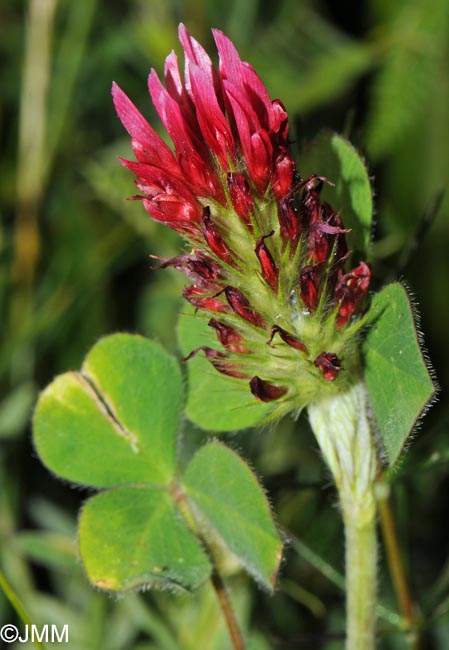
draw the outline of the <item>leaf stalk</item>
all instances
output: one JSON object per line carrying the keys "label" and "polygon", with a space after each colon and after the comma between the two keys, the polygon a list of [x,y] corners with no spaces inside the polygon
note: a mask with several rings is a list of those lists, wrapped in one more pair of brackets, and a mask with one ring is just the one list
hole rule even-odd
{"label": "leaf stalk", "polygon": [[245,650],[245,643],[230,599],[223,580],[219,570],[215,552],[213,546],[207,541],[207,536],[203,534],[201,524],[198,520],[188,502],[187,496],[178,483],[174,483],[171,487],[171,492],[178,510],[188,526],[201,542],[208,555],[212,565],[211,584],[216,594],[229,634],[233,650]]}

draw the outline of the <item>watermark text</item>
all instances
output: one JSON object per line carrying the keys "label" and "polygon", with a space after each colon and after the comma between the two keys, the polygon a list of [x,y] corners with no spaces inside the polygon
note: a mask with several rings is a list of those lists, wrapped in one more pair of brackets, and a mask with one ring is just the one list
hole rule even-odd
{"label": "watermark text", "polygon": [[12,624],[5,624],[0,629],[0,640],[6,643],[13,643],[17,642],[22,643],[32,642],[47,643],[69,643],[69,627],[67,624],[61,627],[51,624],[47,624],[40,626],[33,624],[29,625],[25,625],[19,629],[18,627]]}

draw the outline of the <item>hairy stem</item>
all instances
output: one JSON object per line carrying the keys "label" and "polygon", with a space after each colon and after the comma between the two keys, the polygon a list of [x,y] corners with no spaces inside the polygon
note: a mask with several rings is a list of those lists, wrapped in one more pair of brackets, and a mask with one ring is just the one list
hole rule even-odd
{"label": "hairy stem", "polygon": [[417,609],[414,603],[406,576],[401,552],[399,546],[397,532],[389,496],[389,488],[387,483],[382,482],[377,490],[380,524],[390,573],[397,600],[402,614],[409,630],[408,641],[409,646],[412,650],[416,650],[419,646],[419,636],[416,628],[417,624]]}
{"label": "hairy stem", "polygon": [[236,619],[234,611],[221,576],[218,571],[214,568],[211,578],[211,582],[216,594],[224,617],[227,625],[230,637],[232,642],[233,650],[245,650],[245,644]]}
{"label": "hairy stem", "polygon": [[346,646],[347,650],[372,650],[375,646],[375,617],[376,595],[377,547],[375,517],[371,518],[360,525],[356,513],[342,503],[346,546],[346,584],[347,636]]}
{"label": "hairy stem", "polygon": [[367,413],[367,395],[363,383],[359,381],[344,392],[324,398],[309,406],[309,417],[312,428],[337,486],[345,529],[346,549],[346,650],[373,650],[375,646],[377,543],[376,536],[376,502],[374,489],[377,456]]}
{"label": "hairy stem", "polygon": [[211,583],[217,597],[229,634],[232,644],[233,650],[245,650],[245,643],[237,621],[233,607],[229,597],[223,580],[219,571],[214,548],[203,533],[201,523],[196,516],[189,504],[186,495],[178,484],[174,483],[171,488],[171,493],[179,512],[191,530],[201,541],[209,557],[213,568],[211,578]]}

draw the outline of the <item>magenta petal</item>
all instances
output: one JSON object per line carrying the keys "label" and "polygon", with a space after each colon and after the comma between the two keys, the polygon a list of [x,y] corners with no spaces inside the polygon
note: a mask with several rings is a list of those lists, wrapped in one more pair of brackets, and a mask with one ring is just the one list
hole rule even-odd
{"label": "magenta petal", "polygon": [[112,88],[112,93],[115,109],[122,123],[134,141],[133,145],[137,145],[134,152],[141,150],[146,162],[163,166],[171,166],[175,164],[175,160],[171,150],[149,124],[125,93],[121,89],[114,81]]}
{"label": "magenta petal", "polygon": [[270,180],[272,171],[272,148],[267,134],[262,130],[254,130],[254,112],[246,110],[240,103],[239,99],[235,96],[228,84],[224,82],[226,93],[231,105],[241,144],[249,173],[259,192],[264,193]]}
{"label": "magenta petal", "polygon": [[206,148],[198,136],[199,128],[193,110],[190,116],[186,116],[182,111],[180,106],[164,87],[154,69],[152,69],[148,78],[148,88],[154,105],[164,126],[171,138],[175,146],[176,152],[178,158],[184,155],[191,156],[195,154],[204,160],[207,160],[207,152]]}
{"label": "magenta petal", "polygon": [[[259,104],[263,105],[266,116],[271,108],[271,101],[265,86],[251,65],[247,61],[242,61],[236,48],[232,42],[224,33],[219,30],[213,29],[212,31],[216,43],[220,58],[220,71],[222,78],[228,80],[242,94],[246,95],[255,108]],[[256,98],[256,102],[252,101]]]}
{"label": "magenta petal", "polygon": [[284,106],[281,101],[277,99],[272,102],[269,114],[270,128],[271,132],[277,136],[278,145],[282,148],[288,149],[288,116]]}
{"label": "magenta petal", "polygon": [[185,118],[178,103],[169,94],[160,81],[155,71],[151,70],[148,80],[148,88],[156,109],[166,129],[174,143],[178,162],[187,180],[191,185],[194,192],[201,196],[211,196],[222,202],[224,201],[221,185],[215,177],[214,172],[210,165],[208,148],[200,138],[200,129],[196,119],[193,123]]}
{"label": "magenta petal", "polygon": [[167,90],[173,98],[180,98],[185,96],[185,90],[181,78],[179,70],[178,59],[176,54],[173,49],[165,59],[164,68],[164,76]]}
{"label": "magenta petal", "polygon": [[241,60],[237,50],[231,40],[222,32],[218,30],[212,30],[220,57],[220,72],[223,80],[227,80],[234,88],[236,93],[250,104],[258,117],[259,124],[268,130],[271,126],[270,121],[270,114],[272,111],[272,104],[266,88],[252,66],[246,62]]}
{"label": "magenta petal", "polygon": [[251,65],[246,62],[242,62],[240,66],[239,73],[244,93],[250,102],[258,116],[261,126],[267,130],[271,130],[272,126],[270,118],[272,111],[272,103],[265,86]]}
{"label": "magenta petal", "polygon": [[[132,171],[137,177],[139,190],[145,195],[144,205],[155,219],[166,221],[172,219],[199,222],[202,215],[202,208],[189,188],[181,179],[177,178],[168,170],[163,170],[158,167],[148,164],[120,159],[123,165]],[[148,208],[150,204],[158,208],[154,212]]]}
{"label": "magenta petal", "polygon": [[184,24],[180,22],[178,29],[179,40],[183,48],[187,60],[196,64],[204,70],[209,71],[211,76],[212,74],[213,65],[209,56],[206,51],[198,41],[189,34]]}
{"label": "magenta petal", "polygon": [[201,68],[193,64],[189,64],[191,83],[198,121],[201,129],[201,132],[208,146],[217,156],[224,169],[229,170],[229,157],[233,157],[235,153],[235,143],[228,123],[221,109],[216,97],[214,89],[208,77]]}
{"label": "magenta petal", "polygon": [[181,23],[178,29],[179,39],[184,51],[185,59],[185,84],[187,91],[194,102],[194,92],[192,88],[190,74],[190,63],[199,67],[207,77],[211,86],[212,86],[220,104],[222,104],[221,87],[219,76],[213,65],[211,60],[204,48],[189,34],[185,26]]}
{"label": "magenta petal", "polygon": [[260,131],[252,135],[250,140],[251,146],[251,162],[248,161],[248,167],[251,167],[253,176],[259,191],[264,192],[266,189],[271,177],[272,171],[272,146],[267,133],[263,130]]}
{"label": "magenta petal", "polygon": [[174,143],[177,154],[187,149],[193,149],[188,126],[184,119],[179,106],[176,101],[172,98],[162,84],[156,72],[152,69],[148,78],[148,87],[154,105],[164,126]]}
{"label": "magenta petal", "polygon": [[219,53],[220,61],[220,74],[223,79],[227,79],[235,83],[239,81],[239,69],[241,61],[238,51],[230,39],[221,31],[217,29],[212,29],[213,36]]}
{"label": "magenta petal", "polygon": [[272,183],[272,189],[273,193],[278,200],[282,199],[286,195],[290,193],[292,187],[295,168],[295,163],[287,154],[279,154],[274,164]]}
{"label": "magenta petal", "polygon": [[179,106],[184,119],[190,124],[194,123],[195,119],[194,109],[191,100],[184,87],[180,75],[177,56],[173,50],[166,59],[164,66],[164,75],[166,88],[168,93],[175,101]]}
{"label": "magenta petal", "polygon": [[228,81],[224,79],[223,84],[226,97],[229,103],[238,128],[240,137],[241,137],[240,128],[244,123],[249,132],[253,133],[259,130],[261,127],[259,119],[253,107],[246,97],[240,93],[238,88]]}

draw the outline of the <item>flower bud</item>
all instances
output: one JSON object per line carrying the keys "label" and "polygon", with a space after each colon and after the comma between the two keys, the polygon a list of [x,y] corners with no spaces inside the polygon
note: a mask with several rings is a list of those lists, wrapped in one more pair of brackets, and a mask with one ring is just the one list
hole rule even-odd
{"label": "flower bud", "polygon": [[270,339],[266,342],[270,346],[275,335],[275,334],[279,334],[280,338],[288,345],[293,348],[301,351],[307,354],[308,352],[306,346],[301,342],[299,338],[288,332],[282,328],[276,325],[271,328],[270,335]]}
{"label": "flower bud", "polygon": [[226,287],[224,291],[229,304],[236,314],[245,320],[258,327],[264,327],[264,320],[262,316],[251,308],[248,299],[238,290],[232,287]]}
{"label": "flower bud", "polygon": [[218,339],[223,346],[230,352],[244,353],[248,351],[247,347],[244,344],[244,339],[234,328],[219,321],[213,318],[209,321],[208,325],[216,331]]}
{"label": "flower bud", "polygon": [[272,231],[267,235],[261,236],[257,241],[255,251],[260,263],[262,271],[262,274],[265,280],[270,286],[274,292],[277,292],[278,286],[279,274],[271,254],[265,244],[265,239],[273,235],[274,231]]}
{"label": "flower bud", "polygon": [[341,276],[337,282],[335,289],[335,300],[340,304],[336,319],[337,327],[341,328],[345,325],[356,310],[361,304],[368,290],[371,278],[371,271],[369,266],[362,261],[357,268],[350,272]]}
{"label": "flower bud", "polygon": [[322,373],[324,378],[328,381],[334,381],[342,369],[340,361],[336,355],[333,353],[322,352],[315,360],[314,363],[316,367],[320,369]]}
{"label": "flower bud", "polygon": [[314,312],[318,306],[319,294],[319,276],[316,267],[312,266],[305,266],[300,273],[300,293],[301,299],[306,307],[310,312]]}
{"label": "flower bud", "polygon": [[229,310],[226,304],[215,296],[211,296],[205,295],[204,291],[201,287],[193,286],[187,287],[183,290],[183,297],[195,307],[199,309],[204,309],[208,311],[219,312],[226,312]]}
{"label": "flower bud", "polygon": [[254,200],[251,194],[247,180],[242,174],[234,173],[228,173],[227,178],[227,182],[231,200],[234,208],[239,217],[248,225],[252,224],[250,215],[254,206]]}
{"label": "flower bud", "polygon": [[298,210],[294,204],[293,200],[291,199],[284,199],[278,203],[278,217],[282,239],[286,243],[291,241],[291,245],[295,250],[300,233],[300,225],[298,217]]}
{"label": "flower bud", "polygon": [[276,400],[285,395],[288,391],[288,389],[283,387],[273,385],[257,376],[254,376],[250,382],[250,387],[252,394],[260,401],[265,402],[269,402]]}
{"label": "flower bud", "polygon": [[216,226],[211,219],[210,208],[206,207],[203,212],[203,219],[201,225],[201,229],[208,245],[212,252],[225,262],[229,264],[231,263],[231,256],[229,250]]}
{"label": "flower bud", "polygon": [[277,156],[275,163],[272,184],[272,192],[277,199],[281,199],[288,194],[291,188],[295,169],[295,165],[292,159],[287,155],[282,153]]}

